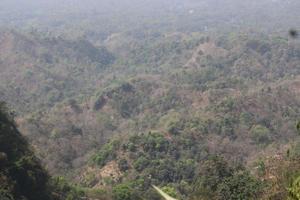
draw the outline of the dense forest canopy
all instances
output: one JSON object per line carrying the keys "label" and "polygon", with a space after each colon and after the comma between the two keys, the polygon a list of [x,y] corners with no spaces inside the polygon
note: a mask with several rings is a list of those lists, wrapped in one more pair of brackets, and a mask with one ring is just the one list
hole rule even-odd
{"label": "dense forest canopy", "polygon": [[155,185],[173,198],[195,200],[213,200],[278,199],[299,200],[300,154],[299,126],[300,114],[300,44],[297,30],[300,30],[300,2],[296,0],[79,0],[1,0],[0,5],[0,103],[0,121],[0,199],[11,200],[27,199],[65,200],[138,200],[143,199],[160,200],[162,196],[152,187]]}

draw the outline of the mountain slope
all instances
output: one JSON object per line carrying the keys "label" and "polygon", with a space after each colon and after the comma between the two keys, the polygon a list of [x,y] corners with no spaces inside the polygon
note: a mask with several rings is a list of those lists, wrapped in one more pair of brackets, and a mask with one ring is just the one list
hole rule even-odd
{"label": "mountain slope", "polygon": [[18,131],[15,124],[10,120],[5,112],[2,104],[1,103],[0,120],[0,170],[0,198],[6,200],[21,199],[36,200],[40,199],[51,200],[51,194],[47,187],[48,181],[48,176],[47,172],[43,169],[39,162],[39,160],[35,157],[30,149],[28,144]]}
{"label": "mountain slope", "polygon": [[77,92],[83,93],[87,92],[87,86],[92,90],[92,85],[96,84],[97,79],[102,71],[113,62],[113,56],[104,48],[97,48],[88,42],[83,40],[76,41],[68,41],[61,38],[43,38],[36,34],[23,34],[13,31],[2,31],[0,34],[0,46],[1,52],[0,61],[0,78],[2,91],[1,100],[9,101],[12,106],[16,108],[19,112],[30,111],[34,109],[51,106],[67,97],[72,97]]}

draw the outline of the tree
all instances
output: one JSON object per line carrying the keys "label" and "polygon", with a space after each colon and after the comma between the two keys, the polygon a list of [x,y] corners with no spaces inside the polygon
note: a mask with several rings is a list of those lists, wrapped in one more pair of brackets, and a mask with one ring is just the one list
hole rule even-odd
{"label": "tree", "polygon": [[261,184],[247,172],[241,172],[243,173],[238,173],[230,177],[225,178],[222,183],[218,185],[217,194],[217,199],[220,200],[238,200],[253,199],[257,199],[257,195],[259,192],[261,188]]}
{"label": "tree", "polygon": [[139,196],[135,193],[133,188],[132,187],[130,183],[122,183],[124,184],[120,184],[114,187],[112,192],[113,194],[113,199],[116,200],[140,200]]}
{"label": "tree", "polygon": [[211,199],[214,197],[219,185],[224,179],[229,177],[233,175],[233,170],[223,158],[218,156],[214,156],[205,161],[200,170],[199,177],[196,182],[194,186],[194,195],[196,199],[200,197],[204,199]]}
{"label": "tree", "polygon": [[264,126],[260,125],[254,125],[256,126],[252,127],[250,133],[251,131],[251,136],[254,141],[258,144],[267,144],[269,143],[271,139],[270,136],[270,132],[268,128]]}
{"label": "tree", "polygon": [[143,157],[138,158],[134,163],[134,165],[133,163],[135,169],[140,172],[144,170],[149,164],[150,163],[148,159],[147,158],[142,156]]}
{"label": "tree", "polygon": [[132,190],[128,185],[124,184],[120,184],[113,188],[113,198],[116,200],[131,200]]}
{"label": "tree", "polygon": [[46,200],[51,199],[51,195],[48,189],[48,180],[49,176],[31,150],[27,142],[18,130],[13,120],[4,104],[0,103],[0,152],[1,156],[0,171],[0,199],[23,199],[37,200],[44,199]]}
{"label": "tree", "polygon": [[121,159],[118,163],[118,167],[119,167],[121,171],[127,171],[129,169],[129,165],[126,159]]}

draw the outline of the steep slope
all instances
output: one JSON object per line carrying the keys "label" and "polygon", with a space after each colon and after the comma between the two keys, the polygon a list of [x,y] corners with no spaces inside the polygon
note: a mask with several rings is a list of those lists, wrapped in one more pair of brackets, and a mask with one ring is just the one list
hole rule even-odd
{"label": "steep slope", "polygon": [[50,200],[51,198],[51,194],[47,187],[48,181],[48,175],[46,171],[41,166],[38,159],[34,155],[30,149],[28,144],[18,131],[15,124],[10,120],[5,112],[2,104],[1,103],[0,120],[0,172],[0,198],[4,200],[22,199],[31,200],[37,200],[41,199]]}
{"label": "steep slope", "polygon": [[7,200],[63,200],[67,199],[72,200],[79,200],[83,198],[88,199],[83,189],[74,186],[61,177],[57,177],[53,178],[48,175],[48,173],[41,164],[39,159],[35,155],[27,141],[21,134],[12,118],[12,116],[3,102],[1,102],[0,105],[0,200]]}

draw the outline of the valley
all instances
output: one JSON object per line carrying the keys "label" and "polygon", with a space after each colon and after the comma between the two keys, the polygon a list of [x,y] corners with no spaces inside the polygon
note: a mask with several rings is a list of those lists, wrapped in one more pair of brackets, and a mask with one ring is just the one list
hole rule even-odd
{"label": "valley", "polygon": [[[282,199],[299,200],[299,131],[297,127],[300,117],[300,43],[298,38],[289,36],[289,29],[299,26],[297,10],[300,6],[297,1],[268,1],[239,3],[233,0],[223,2],[224,9],[220,8],[217,0],[213,2],[186,0],[182,2],[170,0],[163,3],[143,1],[134,3],[128,0],[120,4],[103,1],[100,8],[97,2],[90,0],[89,4],[83,8],[71,1],[60,4],[56,2],[40,4],[31,2],[46,12],[28,14],[32,6],[19,8],[23,18],[19,21],[10,14],[0,18],[0,97],[2,114],[0,130],[0,152],[0,196],[8,200],[26,199],[73,200],[82,199],[117,200],[162,199],[152,185],[157,186],[176,199],[206,200]],[[14,176],[11,166],[24,168],[28,177],[36,170],[46,175],[42,187],[44,197],[28,195],[24,188],[17,185],[21,178]],[[10,158],[9,164],[1,165],[1,152]],[[30,165],[20,161],[23,156],[34,158]],[[10,146],[8,135],[13,136],[17,145]],[[19,148],[25,155],[8,153]],[[16,7],[7,1],[3,1],[3,7]],[[51,8],[56,8],[57,15],[52,15]],[[245,8],[243,13],[238,8]],[[0,16],[6,13],[3,9]],[[262,15],[266,18],[260,21]]]}

